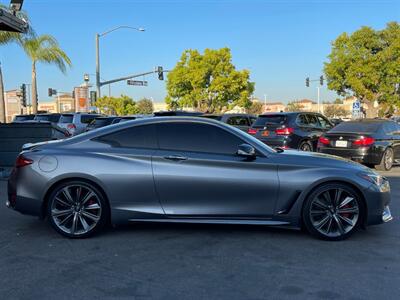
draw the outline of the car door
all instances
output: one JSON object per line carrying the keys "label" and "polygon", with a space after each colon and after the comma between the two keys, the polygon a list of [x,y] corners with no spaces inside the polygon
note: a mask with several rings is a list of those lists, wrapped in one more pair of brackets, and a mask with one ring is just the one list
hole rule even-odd
{"label": "car door", "polygon": [[394,122],[388,122],[385,126],[387,129],[387,133],[391,141],[391,143],[394,153],[394,159],[398,162],[400,162],[400,125]]}
{"label": "car door", "polygon": [[98,175],[102,181],[107,182],[107,192],[113,199],[113,211],[117,211],[123,213],[125,218],[136,218],[140,213],[151,214],[164,215],[155,190],[152,165],[152,154],[157,150],[156,129],[154,124],[147,124],[135,126],[123,129],[95,138],[93,141],[109,145],[109,147],[105,147],[97,150],[97,154],[106,160],[104,164],[98,166],[98,170],[103,170]]}
{"label": "car door", "polygon": [[309,138],[311,141],[313,145],[313,148],[316,150],[319,137],[326,131],[326,129],[321,127],[320,123],[316,114],[308,114],[307,117],[309,121],[309,127],[310,129],[309,134]]}
{"label": "car door", "polygon": [[216,125],[189,122],[165,122],[159,124],[157,128],[157,135],[160,149],[153,155],[153,170],[156,189],[162,206],[167,215],[173,217],[228,217],[232,218],[251,217],[263,218],[273,214],[275,203],[277,199],[279,186],[276,165],[265,157],[259,156],[255,161],[247,161],[235,154],[239,145],[245,142],[235,134]]}

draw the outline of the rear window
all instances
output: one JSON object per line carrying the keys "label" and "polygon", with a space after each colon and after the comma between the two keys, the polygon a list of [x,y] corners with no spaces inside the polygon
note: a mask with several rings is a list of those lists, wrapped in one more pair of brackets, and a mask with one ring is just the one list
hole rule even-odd
{"label": "rear window", "polygon": [[331,128],[330,132],[341,132],[362,133],[370,133],[377,132],[382,125],[384,123],[372,122],[374,123],[360,122],[342,122],[332,129]]}
{"label": "rear window", "polygon": [[94,127],[97,128],[106,126],[111,124],[112,122],[115,118],[96,118],[94,121]]}
{"label": "rear window", "polygon": [[73,123],[73,115],[62,115],[61,122],[62,123]]}
{"label": "rear window", "polygon": [[81,115],[81,123],[88,124],[92,122],[97,116],[95,115]]}
{"label": "rear window", "polygon": [[33,116],[15,116],[14,122],[15,121],[22,121],[31,120],[35,117]]}
{"label": "rear window", "polygon": [[283,115],[270,115],[266,116],[259,116],[255,122],[254,122],[253,126],[259,127],[263,127],[269,125],[281,125],[285,124],[286,120],[287,120],[287,116]]}
{"label": "rear window", "polygon": [[222,116],[214,115],[206,115],[202,116],[202,117],[210,119],[213,119],[219,121],[222,119]]}
{"label": "rear window", "polygon": [[35,118],[35,120],[43,121],[47,121],[55,123],[58,123],[59,119],[60,119],[61,115],[37,115]]}

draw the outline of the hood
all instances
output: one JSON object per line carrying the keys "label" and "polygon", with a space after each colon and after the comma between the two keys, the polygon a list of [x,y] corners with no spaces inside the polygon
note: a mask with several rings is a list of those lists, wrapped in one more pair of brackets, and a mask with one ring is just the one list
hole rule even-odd
{"label": "hood", "polygon": [[367,171],[371,169],[361,164],[348,159],[337,156],[322,153],[312,152],[299,151],[295,150],[286,150],[283,152],[277,154],[284,156],[286,159],[296,161],[299,163],[304,164],[323,167],[338,168],[342,169],[346,168],[350,169],[354,169],[362,171]]}

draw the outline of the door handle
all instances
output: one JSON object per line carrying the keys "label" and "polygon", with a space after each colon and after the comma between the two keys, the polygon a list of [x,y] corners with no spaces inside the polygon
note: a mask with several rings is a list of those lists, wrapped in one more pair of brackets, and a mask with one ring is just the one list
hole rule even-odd
{"label": "door handle", "polygon": [[178,155],[171,155],[163,157],[168,160],[176,161],[180,161],[187,160],[187,157],[182,156]]}

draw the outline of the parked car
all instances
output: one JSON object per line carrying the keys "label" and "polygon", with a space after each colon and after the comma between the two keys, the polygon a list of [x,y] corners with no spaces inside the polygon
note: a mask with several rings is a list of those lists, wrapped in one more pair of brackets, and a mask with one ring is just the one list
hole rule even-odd
{"label": "parked car", "polygon": [[255,115],[247,114],[221,114],[223,115],[215,114],[205,114],[200,117],[203,117],[216,120],[230,125],[238,128],[246,132],[248,131],[251,126],[257,118]]}
{"label": "parked car", "polygon": [[142,118],[150,117],[153,115],[140,114],[136,114],[138,115],[125,116],[117,117],[117,118],[113,120],[112,124],[115,124],[125,122]]}
{"label": "parked car", "polygon": [[98,129],[83,135],[73,137],[67,141],[27,146],[16,160],[16,166],[8,182],[8,206],[22,213],[47,218],[55,230],[66,237],[75,238],[87,237],[99,231],[104,225],[143,221],[148,222],[251,224],[278,226],[304,227],[316,237],[329,240],[339,240],[347,238],[360,227],[386,222],[392,219],[389,207],[390,189],[388,180],[369,168],[332,156],[294,151],[276,151],[241,130],[213,120],[189,117],[167,117],[163,118],[145,118]]}
{"label": "parked car", "polygon": [[400,116],[394,116],[393,115],[392,120],[400,124]]}
{"label": "parked car", "polygon": [[63,119],[62,114],[58,113],[45,113],[41,114],[36,114],[33,120],[36,121],[42,121],[49,122],[57,124]]}
{"label": "parked car", "polygon": [[114,120],[118,119],[120,117],[114,116],[105,116],[101,117],[96,117],[91,123],[90,122],[86,128],[86,131],[90,131],[96,129],[107,126],[112,124]]}
{"label": "parked car", "polygon": [[190,111],[182,111],[176,110],[178,111],[163,111],[155,112],[154,115],[155,117],[172,116],[200,116],[204,114],[202,112]]}
{"label": "parked car", "polygon": [[86,131],[87,126],[97,117],[98,117],[102,116],[98,114],[86,113],[64,113],[60,119],[58,125],[59,126],[68,130],[71,135],[77,135]]}
{"label": "parked car", "polygon": [[317,147],[318,139],[322,134],[333,128],[333,124],[323,115],[317,113],[305,112],[288,112],[284,113],[268,113],[259,116],[247,132],[271,147],[278,147],[284,149],[296,149],[304,151],[316,151]]}
{"label": "parked car", "polygon": [[12,122],[14,123],[15,122],[23,122],[33,120],[35,118],[35,114],[28,114],[24,115],[16,115],[13,120]]}
{"label": "parked car", "polygon": [[335,127],[319,138],[318,151],[324,153],[340,156],[362,163],[380,170],[390,170],[394,163],[400,162],[400,125],[393,121],[388,120],[368,119],[363,119],[354,121],[344,122]]}

